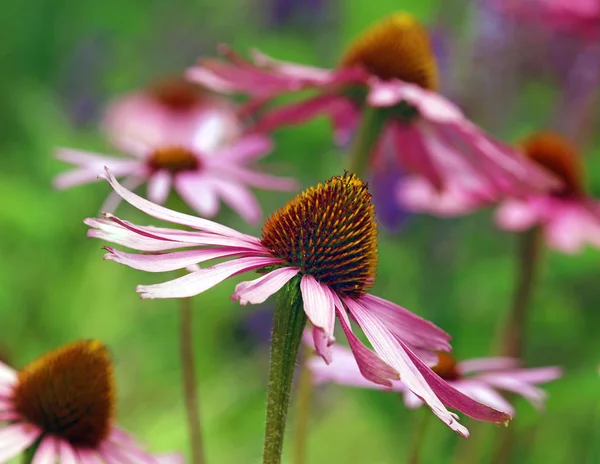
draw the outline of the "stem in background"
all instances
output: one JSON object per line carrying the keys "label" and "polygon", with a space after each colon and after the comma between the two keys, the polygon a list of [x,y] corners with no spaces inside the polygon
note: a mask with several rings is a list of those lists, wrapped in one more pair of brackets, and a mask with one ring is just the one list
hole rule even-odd
{"label": "stem in background", "polygon": [[421,407],[421,416],[418,420],[413,436],[411,450],[408,462],[410,464],[418,464],[421,462],[421,458],[420,454],[424,440],[428,424],[430,423],[430,416],[432,416],[431,411],[426,407]]}
{"label": "stem in background", "polygon": [[205,461],[198,401],[198,392],[196,386],[196,378],[193,354],[193,342],[192,311],[191,298],[182,298],[180,309],[180,347],[181,365],[183,378],[184,398],[188,424],[189,436],[192,459],[192,464],[204,464]]}
{"label": "stem in background", "polygon": [[384,127],[386,120],[386,115],[384,110],[372,107],[365,104],[362,114],[362,120],[356,134],[353,146],[350,155],[350,162],[349,171],[355,174],[361,179],[366,172],[372,151]]}
{"label": "stem in background", "polygon": [[526,232],[522,233],[519,239],[518,261],[517,282],[512,305],[501,341],[501,355],[522,358],[524,343],[526,333],[529,305],[534,287],[540,259],[542,244],[540,228],[534,228]]}
{"label": "stem in background", "polygon": [[304,464],[306,452],[310,415],[312,390],[313,384],[312,374],[308,366],[308,362],[310,358],[310,349],[305,349],[302,353],[299,370],[297,395],[295,411],[294,434],[294,445],[293,464]]}
{"label": "stem in background", "polygon": [[263,459],[263,464],[279,464],[281,460],[287,414],[289,406],[291,387],[303,331],[307,321],[304,311],[300,287],[300,279],[297,275],[278,292],[275,309],[272,336],[267,401],[266,426]]}

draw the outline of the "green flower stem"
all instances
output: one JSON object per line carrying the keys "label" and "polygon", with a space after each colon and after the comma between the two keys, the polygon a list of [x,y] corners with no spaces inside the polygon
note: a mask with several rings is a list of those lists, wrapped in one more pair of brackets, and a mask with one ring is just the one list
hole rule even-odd
{"label": "green flower stem", "polygon": [[354,144],[351,151],[349,171],[355,174],[361,179],[366,172],[373,148],[375,147],[377,141],[383,130],[387,117],[386,110],[375,108],[365,104],[362,113],[362,120],[355,137]]}
{"label": "green flower stem", "polygon": [[301,363],[299,367],[297,395],[295,411],[294,432],[293,430],[294,440],[293,464],[304,464],[306,456],[307,441],[309,430],[309,425],[313,382],[312,373],[308,365],[310,357],[310,349],[304,349],[301,358]]}
{"label": "green flower stem", "polygon": [[420,410],[421,417],[417,418],[417,423],[414,430],[410,454],[408,462],[410,464],[419,464],[421,461],[421,452],[428,425],[430,422],[430,417],[433,416],[428,407],[421,407]]}
{"label": "green flower stem", "polygon": [[183,386],[184,400],[187,417],[189,438],[192,458],[191,464],[204,464],[205,460],[204,453],[198,396],[198,391],[196,385],[196,377],[193,353],[193,340],[192,309],[191,298],[181,298],[180,315],[180,351]]}
{"label": "green flower stem", "polygon": [[292,381],[303,332],[307,319],[304,312],[300,288],[300,277],[296,276],[278,292],[275,309],[272,335],[268,389],[267,397],[266,427],[263,458],[263,464],[279,464],[281,460],[286,420],[289,404]]}
{"label": "green flower stem", "polygon": [[529,306],[534,287],[542,249],[541,228],[534,228],[526,232],[522,233],[519,239],[517,282],[513,299],[513,303],[501,339],[501,355],[520,358],[523,354],[524,343],[526,332]]}

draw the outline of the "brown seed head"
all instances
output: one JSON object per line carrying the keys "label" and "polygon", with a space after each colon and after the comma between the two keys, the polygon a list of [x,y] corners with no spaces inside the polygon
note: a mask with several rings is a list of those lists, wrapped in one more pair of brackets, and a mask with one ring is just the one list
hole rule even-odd
{"label": "brown seed head", "polygon": [[438,71],[429,36],[425,28],[410,15],[405,13],[396,13],[375,24],[358,37],[349,47],[342,59],[341,67],[361,66],[371,73],[385,80],[396,78],[400,80],[418,85],[425,89],[432,90],[438,90]]}
{"label": "brown seed head", "polygon": [[200,168],[200,161],[196,155],[190,150],[181,146],[167,146],[155,150],[148,159],[148,165],[153,170],[159,170],[164,169],[174,173],[185,171],[196,170]]}
{"label": "brown seed head", "polygon": [[453,356],[449,353],[441,351],[437,353],[438,357],[438,363],[431,369],[436,373],[443,379],[447,381],[458,380],[461,376],[460,372],[457,366],[457,363]]}
{"label": "brown seed head", "polygon": [[378,260],[377,241],[377,224],[374,218],[374,209],[366,184],[353,175],[334,176],[326,182],[303,192],[285,206],[271,215],[266,221],[262,231],[262,243],[273,255],[282,259],[287,265],[298,267],[303,274],[310,275],[342,296],[357,297],[365,293],[373,284]]}
{"label": "brown seed head", "polygon": [[204,91],[196,85],[180,77],[166,79],[155,84],[149,88],[149,92],[156,101],[168,109],[177,112],[186,112],[192,109],[202,100],[206,97]]}
{"label": "brown seed head", "polygon": [[113,368],[108,349],[98,341],[78,341],[50,352],[31,363],[19,372],[17,385],[14,391],[15,409],[32,423],[38,426],[47,433],[61,438],[76,446],[95,448],[109,435],[114,409],[115,388],[113,374]]}
{"label": "brown seed head", "polygon": [[550,132],[537,132],[522,141],[521,146],[526,156],[548,170],[562,181],[564,185],[552,193],[557,196],[579,196],[583,195],[585,190],[583,184],[583,169],[578,151],[574,144],[557,134]]}

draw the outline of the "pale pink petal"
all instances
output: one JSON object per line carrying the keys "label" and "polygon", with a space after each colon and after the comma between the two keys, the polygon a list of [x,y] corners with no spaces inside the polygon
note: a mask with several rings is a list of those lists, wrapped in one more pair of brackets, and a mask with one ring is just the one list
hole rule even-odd
{"label": "pale pink petal", "polygon": [[0,422],[16,422],[22,420],[22,415],[19,413],[15,411],[9,410],[4,411],[0,412]]}
{"label": "pale pink petal", "polygon": [[162,220],[204,231],[231,237],[248,237],[248,236],[230,228],[211,221],[182,213],[179,213],[152,203],[133,193],[123,188],[109,170],[106,170],[105,178],[123,199],[135,207],[149,215]]}
{"label": "pale pink petal", "polygon": [[414,347],[440,351],[450,351],[451,348],[449,342],[451,336],[431,322],[420,317],[408,310],[382,298],[368,294],[359,298],[363,306],[368,308],[371,313],[385,324],[386,328],[397,337],[404,342]]}
{"label": "pale pink petal", "polygon": [[348,298],[345,302],[380,357],[399,372],[402,382],[414,393],[426,403],[438,417],[452,429],[466,438],[469,434],[467,429],[456,421],[456,415],[449,412],[444,405],[457,409],[478,420],[483,420],[493,422],[506,422],[510,417],[474,401],[454,389],[421,361],[398,339],[386,328],[385,324],[360,303]]}
{"label": "pale pink petal", "polygon": [[201,118],[198,118],[194,126],[192,146],[201,153],[205,155],[209,155],[232,138],[237,136],[238,128],[238,124],[233,114],[234,110],[228,107],[216,108],[211,109],[207,109],[201,113]]}
{"label": "pale pink petal", "polygon": [[231,208],[250,224],[255,224],[260,220],[262,213],[260,206],[255,196],[242,184],[234,180],[218,179],[213,180],[214,189]]}
{"label": "pale pink petal", "polygon": [[158,254],[137,254],[127,253],[108,247],[104,247],[108,252],[103,259],[111,260],[128,266],[132,268],[148,272],[163,272],[186,268],[188,266],[215,259],[238,255],[243,255],[248,252],[242,249],[226,248],[216,248],[188,250],[177,252]]}
{"label": "pale pink petal", "polygon": [[463,379],[452,382],[452,384],[455,388],[476,401],[513,416],[515,412],[513,406],[500,394],[495,390],[484,383],[468,379],[462,380]]}
{"label": "pale pink petal", "polygon": [[[262,134],[252,134],[243,137],[238,141],[221,148],[214,154],[214,162],[217,164],[225,163],[238,164],[246,164],[261,158],[273,150],[273,144],[270,138]],[[209,163],[213,160],[209,158]]]}
{"label": "pale pink petal", "polygon": [[60,464],[79,464],[79,461],[77,452],[72,445],[68,442],[64,440],[60,439],[61,440],[57,440],[59,460]]}
{"label": "pale pink petal", "polygon": [[493,375],[493,376],[500,375],[522,382],[536,384],[548,382],[561,377],[563,373],[562,369],[558,367],[540,367],[538,368],[527,368],[511,370],[506,370],[503,372],[493,373],[493,372],[482,374],[482,376]]}
{"label": "pale pink petal", "polygon": [[0,383],[11,385],[15,383],[17,379],[17,372],[12,368],[6,364],[0,362]]}
{"label": "pale pink petal", "polygon": [[0,462],[5,462],[13,458],[19,454],[34,443],[36,439],[40,436],[41,432],[37,427],[31,424],[17,423],[15,424],[9,425],[5,428],[0,430]]}
{"label": "pale pink petal", "polygon": [[499,227],[511,231],[524,231],[534,226],[540,219],[539,212],[534,205],[526,201],[512,200],[506,200],[500,205],[495,214],[495,220]]}
{"label": "pale pink petal", "polygon": [[245,184],[251,186],[263,189],[272,190],[292,191],[298,189],[299,185],[298,181],[292,178],[282,177],[278,177],[231,164],[226,166],[225,165],[219,166],[218,172],[221,177],[224,175],[231,176],[231,179]]}
{"label": "pale pink petal", "polygon": [[600,219],[595,212],[593,212],[578,200],[562,200],[558,199],[554,201],[548,198],[546,206],[547,210],[545,214],[546,218],[545,234],[549,245],[556,249],[564,252],[573,254],[579,251],[588,243],[600,248]]}
{"label": "pale pink petal", "polygon": [[194,172],[183,172],[176,177],[175,182],[175,187],[180,196],[194,209],[204,216],[213,217],[218,213],[220,205],[215,188],[214,181],[206,175]]}
{"label": "pale pink petal", "polygon": [[242,258],[218,264],[210,268],[204,269],[170,281],[153,285],[139,285],[135,290],[140,293],[142,298],[179,298],[190,297],[199,294],[232,276],[249,271],[272,265],[281,264],[280,260],[269,257],[249,257],[247,258]]}
{"label": "pale pink petal", "polygon": [[409,390],[405,388],[403,391],[403,397],[405,406],[410,409],[415,409],[420,407],[424,404],[422,400],[417,396]]}
{"label": "pale pink petal", "polygon": [[47,435],[40,443],[37,448],[31,464],[55,464],[58,458],[58,440],[51,435]]}
{"label": "pale pink petal", "polygon": [[[113,190],[108,196],[100,208],[100,212],[101,211],[113,213],[121,202],[122,200],[120,196]],[[129,190],[133,191],[147,180],[146,177],[131,176],[126,178],[122,180],[122,185]]]}
{"label": "pale pink petal", "polygon": [[387,364],[379,357],[364,345],[353,332],[346,310],[341,302],[336,299],[336,311],[342,327],[350,345],[351,349],[359,370],[363,377],[369,381],[387,387],[392,387],[391,380],[395,380],[399,378],[398,372]]}
{"label": "pale pink petal", "polygon": [[79,460],[80,464],[105,464],[105,462],[101,456],[101,453],[96,450],[82,449],[78,449]]}
{"label": "pale pink petal", "polygon": [[138,165],[140,161],[121,157],[109,156],[103,154],[67,148],[60,148],[56,150],[56,159],[78,166],[93,169],[97,169],[99,174],[104,170],[104,166],[110,166],[113,164],[119,165],[121,163],[134,163]]}
{"label": "pale pink petal", "polygon": [[269,272],[265,275],[251,281],[242,282],[237,285],[231,299],[239,301],[241,305],[252,304],[259,304],[264,302],[272,295],[276,293],[298,273],[298,269],[293,267],[283,267]]}
{"label": "pale pink petal", "polygon": [[153,174],[148,181],[148,190],[147,192],[149,200],[155,203],[162,204],[167,200],[171,188],[172,180],[172,176],[168,171],[162,170]]}
{"label": "pale pink petal", "polygon": [[155,455],[155,458],[157,462],[157,464],[184,464],[185,462],[182,454],[175,453],[171,453],[169,454]]}
{"label": "pale pink petal", "polygon": [[457,366],[462,374],[477,372],[499,371],[516,368],[520,366],[521,362],[519,359],[510,357],[490,357],[488,358],[479,358],[471,359],[459,362]]}
{"label": "pale pink petal", "polygon": [[[327,340],[326,345],[327,347],[336,341],[333,335],[335,323],[335,307],[332,292],[326,285],[320,283],[313,277],[309,275],[303,275],[300,284],[304,310],[312,325],[322,329]],[[320,355],[326,355],[321,350]]]}
{"label": "pale pink petal", "polygon": [[512,378],[504,373],[498,374],[488,374],[476,377],[478,380],[486,383],[498,389],[513,392],[529,400],[534,407],[539,410],[543,409],[547,393],[543,390],[529,383],[521,381],[518,379]]}

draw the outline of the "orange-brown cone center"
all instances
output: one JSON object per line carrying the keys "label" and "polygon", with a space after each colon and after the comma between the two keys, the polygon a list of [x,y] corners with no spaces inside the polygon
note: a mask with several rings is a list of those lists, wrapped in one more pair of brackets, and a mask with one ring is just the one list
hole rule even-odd
{"label": "orange-brown cone center", "polygon": [[96,447],[109,435],[114,409],[115,389],[113,375],[113,368],[108,349],[98,341],[78,341],[55,350],[44,355],[21,370],[18,375],[18,383],[14,393],[15,409],[30,422],[41,428],[44,432],[61,438],[78,447]]}
{"label": "orange-brown cone center", "polygon": [[438,352],[438,363],[431,369],[436,373],[443,379],[447,381],[458,380],[461,376],[460,372],[457,366],[457,363],[453,356],[446,352]]}
{"label": "orange-brown cone center", "polygon": [[153,170],[161,170],[163,169],[175,173],[183,171],[196,170],[200,168],[200,159],[190,150],[181,146],[167,146],[155,150],[148,159],[148,165]]}
{"label": "orange-brown cone center", "polygon": [[271,215],[266,221],[262,231],[262,243],[274,255],[284,260],[287,265],[300,268],[301,273],[312,276],[342,296],[358,297],[366,292],[373,284],[378,260],[377,241],[377,224],[374,218],[374,210],[366,184],[354,175],[335,176],[322,184],[304,191],[282,208]]}
{"label": "orange-brown cone center", "polygon": [[425,28],[410,15],[403,13],[398,13],[390,16],[370,27],[349,46],[341,61],[341,67],[360,66],[382,79],[387,80],[395,78],[418,85],[429,90],[438,90],[438,71],[429,36]]}
{"label": "orange-brown cone center", "polygon": [[557,196],[566,197],[583,195],[585,190],[583,184],[583,169],[580,156],[575,145],[559,135],[551,132],[537,132],[522,141],[521,146],[526,156],[548,170],[559,178],[563,182],[563,186],[552,193]]}
{"label": "orange-brown cone center", "polygon": [[165,107],[176,112],[185,112],[193,108],[206,96],[203,90],[196,85],[182,78],[177,77],[160,81],[149,88],[149,91],[155,100]]}

